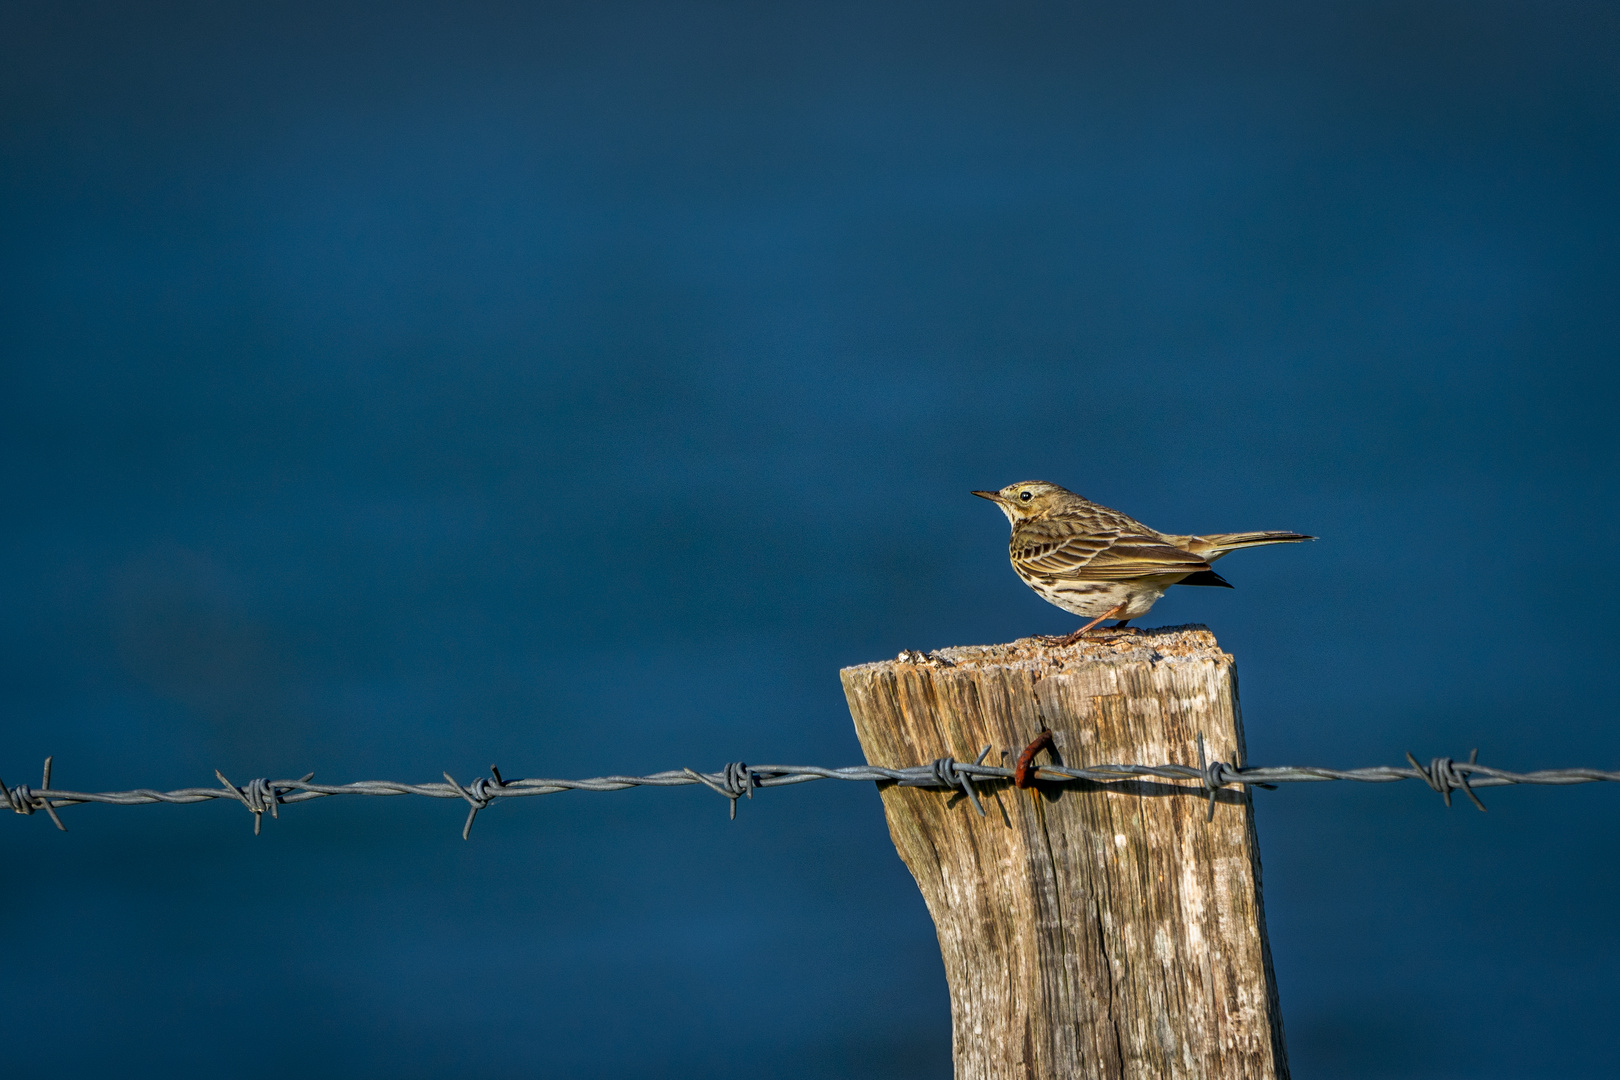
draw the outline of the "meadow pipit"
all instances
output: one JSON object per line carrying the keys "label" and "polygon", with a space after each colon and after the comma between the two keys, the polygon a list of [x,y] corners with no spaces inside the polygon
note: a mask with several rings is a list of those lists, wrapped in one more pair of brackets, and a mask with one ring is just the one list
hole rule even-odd
{"label": "meadow pipit", "polygon": [[1011,522],[1010,557],[1014,570],[1043,600],[1091,621],[1066,637],[1049,640],[1069,645],[1105,619],[1118,618],[1117,628],[1146,613],[1168,588],[1174,584],[1233,587],[1212,569],[1211,563],[1238,548],[1314,540],[1312,536],[1283,531],[1185,535],[1162,534],[1117,511],[1092,502],[1057,485],[1037,480],[1008,486],[998,491],[974,491],[970,493],[995,502]]}

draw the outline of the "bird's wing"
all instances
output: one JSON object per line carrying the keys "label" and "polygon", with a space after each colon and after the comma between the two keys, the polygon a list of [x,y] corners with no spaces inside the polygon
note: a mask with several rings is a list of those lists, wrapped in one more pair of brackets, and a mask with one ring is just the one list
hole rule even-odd
{"label": "bird's wing", "polygon": [[1209,569],[1209,563],[1202,557],[1176,547],[1131,519],[1113,520],[1100,516],[1078,520],[1050,519],[1029,522],[1014,533],[1010,547],[1011,561],[1034,576],[1094,580],[1121,580],[1168,573],[1194,573]]}

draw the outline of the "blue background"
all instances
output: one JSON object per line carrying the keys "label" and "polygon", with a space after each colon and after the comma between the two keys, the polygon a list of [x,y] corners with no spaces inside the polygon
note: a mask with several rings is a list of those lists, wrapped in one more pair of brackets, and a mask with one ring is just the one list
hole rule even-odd
{"label": "blue background", "polygon": [[[1501,767],[1616,766],[1616,344],[1620,339],[1620,24],[1610,4],[1328,4],[12,4],[0,6],[0,439],[7,523],[0,583],[0,776],[33,784],[48,753],[62,788],[178,787],[316,772],[319,779],[570,776],[747,762],[858,762],[836,669],[897,652],[1072,629],[1010,573],[1002,517],[966,491],[1042,477],[1172,531],[1299,528],[1322,542],[1237,555],[1221,566],[1238,590],[1176,589],[1146,622],[1207,621],[1239,660],[1252,761],[1353,766],[1469,752]],[[822,784],[764,793],[727,823],[724,801],[701,789],[562,795],[495,806],[463,844],[459,803],[351,798],[291,807],[256,840],[240,807],[69,808],[65,836],[41,816],[0,820],[0,1068],[60,1074],[374,1075],[948,1077],[949,1005],[932,928],[867,786]],[[1296,1077],[1612,1076],[1620,789],[1490,791],[1486,815],[1411,784],[1296,786],[1258,796],[1269,924]]]}

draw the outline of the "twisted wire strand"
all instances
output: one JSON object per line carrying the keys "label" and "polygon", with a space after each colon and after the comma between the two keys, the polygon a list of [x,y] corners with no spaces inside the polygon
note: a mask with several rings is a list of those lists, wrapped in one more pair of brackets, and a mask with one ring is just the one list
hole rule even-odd
{"label": "twisted wire strand", "polygon": [[[498,800],[576,791],[607,792],[639,787],[705,786],[728,799],[733,820],[739,798],[752,799],[754,791],[827,779],[959,791],[982,816],[985,812],[977,785],[1015,780],[1015,769],[984,763],[992,748],[987,744],[972,763],[945,757],[926,764],[899,768],[865,765],[836,768],[796,765],[749,765],[736,761],[711,774],[684,768],[639,776],[615,775],[581,779],[539,778],[504,780],[497,768],[463,785],[444,772],[445,782],[411,783],[377,780],[317,785],[312,772],[296,780],[254,779],[239,787],[216,770],[220,786],[159,791],[147,788],[106,792],[81,792],[51,787],[52,758],[46,758],[40,787],[0,785],[0,807],[25,815],[44,811],[61,832],[67,829],[55,811],[71,805],[193,804],[223,799],[239,802],[254,816],[254,832],[259,834],[266,811],[275,819],[281,806],[340,795],[413,796],[463,800],[470,805],[462,834],[467,839],[477,814]],[[1202,734],[1198,738],[1199,765],[1098,764],[1075,767],[1046,764],[1034,768],[1033,780],[1050,784],[1081,782],[1108,785],[1145,778],[1187,782],[1207,794],[1212,820],[1217,790],[1227,786],[1270,787],[1283,783],[1342,781],[1382,783],[1419,779],[1451,804],[1451,792],[1461,790],[1481,812],[1486,809],[1474,789],[1514,785],[1566,786],[1596,782],[1620,782],[1620,771],[1580,767],[1516,772],[1477,763],[1477,748],[1465,762],[1438,756],[1425,765],[1408,753],[1408,765],[1339,769],[1309,766],[1242,767],[1222,761],[1206,762]]]}

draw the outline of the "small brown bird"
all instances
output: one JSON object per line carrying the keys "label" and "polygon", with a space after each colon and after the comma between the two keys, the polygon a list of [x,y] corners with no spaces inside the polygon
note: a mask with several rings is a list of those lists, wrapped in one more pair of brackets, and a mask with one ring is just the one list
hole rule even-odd
{"label": "small brown bird", "polygon": [[1105,619],[1118,618],[1117,628],[1144,614],[1174,584],[1233,587],[1210,566],[1214,561],[1239,548],[1314,540],[1312,536],[1283,531],[1228,533],[1199,536],[1162,534],[1119,512],[1090,501],[1053,483],[1031,481],[1010,485],[998,491],[970,492],[996,503],[1011,522],[1010,559],[1015,572],[1045,601],[1091,621],[1068,636],[1052,640],[1069,645]]}

